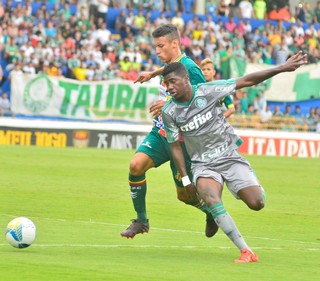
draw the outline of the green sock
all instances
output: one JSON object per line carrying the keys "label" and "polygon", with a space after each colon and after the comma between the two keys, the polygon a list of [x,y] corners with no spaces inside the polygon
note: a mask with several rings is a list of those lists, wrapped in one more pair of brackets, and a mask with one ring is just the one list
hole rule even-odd
{"label": "green sock", "polygon": [[211,213],[216,223],[219,227],[228,237],[237,247],[241,250],[248,248],[249,250],[249,248],[238,229],[235,224],[232,218],[227,212],[224,207],[224,206],[222,202],[214,205],[210,207]]}
{"label": "green sock", "polygon": [[145,223],[148,221],[146,211],[146,202],[145,202],[147,187],[146,181],[145,174],[144,174],[140,176],[134,176],[130,174],[129,175],[129,182],[131,197],[133,202],[134,208],[137,214],[137,219]]}
{"label": "green sock", "polygon": [[201,199],[200,202],[201,203],[197,206],[196,207],[200,210],[204,212],[207,216],[207,219],[214,219],[210,210],[210,209],[205,202]]}

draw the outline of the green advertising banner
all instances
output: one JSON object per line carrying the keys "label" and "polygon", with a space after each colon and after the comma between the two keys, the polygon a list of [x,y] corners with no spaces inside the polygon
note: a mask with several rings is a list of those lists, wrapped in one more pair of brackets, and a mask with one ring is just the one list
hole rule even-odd
{"label": "green advertising banner", "polygon": [[122,120],[138,122],[150,122],[151,118],[147,108],[158,98],[158,83],[152,83],[134,84],[133,82],[121,80],[101,81],[97,82],[81,81],[61,78],[51,77],[42,74],[37,76],[23,74],[14,76],[11,85],[11,96],[12,110],[15,114],[19,114],[43,116],[51,116],[67,118],[99,121],[106,120]]}

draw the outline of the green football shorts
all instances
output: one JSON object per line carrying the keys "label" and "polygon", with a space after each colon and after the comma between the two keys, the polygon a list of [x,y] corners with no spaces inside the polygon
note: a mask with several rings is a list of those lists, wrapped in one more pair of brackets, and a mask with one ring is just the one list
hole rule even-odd
{"label": "green football shorts", "polygon": [[[180,174],[177,169],[172,156],[169,145],[165,137],[159,134],[157,128],[153,129],[142,142],[136,151],[137,152],[143,153],[149,156],[153,161],[156,168],[160,166],[170,160],[170,165],[172,173],[173,178],[175,182],[179,187],[183,187]],[[182,149],[184,153],[186,168],[191,181],[192,179],[191,164],[189,156],[186,151],[185,145],[181,141]]]}

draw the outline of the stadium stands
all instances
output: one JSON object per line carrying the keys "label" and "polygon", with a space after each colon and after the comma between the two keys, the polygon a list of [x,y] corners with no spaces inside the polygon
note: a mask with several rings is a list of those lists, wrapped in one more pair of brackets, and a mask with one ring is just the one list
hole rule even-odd
{"label": "stadium stands", "polygon": [[[2,2],[4,13],[0,20],[0,46],[1,56],[0,63],[4,78],[1,84],[1,91],[10,94],[10,86],[9,75],[16,63],[25,71],[34,68],[36,73],[46,73],[50,75],[61,75],[73,79],[86,79],[95,81],[111,79],[115,77],[130,79],[134,79],[140,71],[153,69],[159,66],[160,62],[151,46],[151,33],[155,26],[165,21],[169,22],[177,14],[161,10],[149,10],[144,8],[139,16],[140,28],[136,23],[139,13],[139,9],[125,10],[123,19],[124,29],[119,30],[120,18],[122,10],[116,7],[116,1],[112,1],[105,19],[91,18],[89,14],[90,8],[84,0],[81,5],[73,4],[64,5],[62,0],[57,7],[55,1],[39,2],[7,0]],[[190,41],[190,46],[183,46],[185,52],[197,62],[206,57],[212,57],[217,67],[217,78],[228,78],[230,74],[229,52],[233,58],[238,54],[234,46],[239,46],[240,50],[245,54],[244,63],[254,63],[275,64],[280,56],[286,57],[300,48],[309,53],[310,61],[317,64],[320,60],[320,23],[279,21],[272,20],[233,18],[234,26],[233,32],[226,29],[230,18],[225,16],[219,16],[215,13],[209,15],[197,15],[190,13],[180,13],[184,23],[183,32]],[[285,119],[272,118],[267,122],[261,122],[261,116],[244,116],[241,110],[229,121],[237,127],[251,127],[257,129],[276,129],[289,130],[291,127],[298,130],[315,130],[318,120],[311,125],[306,121],[310,108],[315,108],[319,116],[320,98],[318,90],[318,96],[314,95],[310,100],[291,102],[267,102],[272,112],[277,104],[282,111],[288,103],[293,107],[299,104],[304,118],[303,124],[294,124],[291,118]],[[273,44],[274,40],[278,40],[277,35],[286,45],[283,52],[277,43]],[[251,104],[258,93],[263,93],[262,89],[251,96]],[[235,104],[240,103],[242,95],[236,95]],[[18,29],[27,36],[21,38],[18,35]],[[237,59],[233,59],[240,68],[242,62]],[[130,64],[123,70],[126,58]],[[294,126],[285,126],[285,122]],[[57,35],[49,36],[53,32]],[[49,31],[48,26],[53,26]],[[42,21],[44,26],[38,23]]]}

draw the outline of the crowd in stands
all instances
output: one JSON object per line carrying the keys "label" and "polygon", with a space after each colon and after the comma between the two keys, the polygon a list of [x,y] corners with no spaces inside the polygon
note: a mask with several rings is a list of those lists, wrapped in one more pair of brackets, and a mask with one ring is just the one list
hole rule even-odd
{"label": "crowd in stands", "polygon": [[[223,67],[231,57],[255,64],[281,64],[292,54],[299,50],[307,52],[311,63],[320,62],[320,0],[315,9],[311,10],[307,4],[297,6],[294,13],[290,12],[289,5],[275,6],[268,10],[264,0],[244,1],[206,0],[206,15],[193,14],[196,0],[120,0],[116,1],[106,0],[85,1],[79,0],[69,1],[53,0],[40,3],[38,10],[33,10],[31,0],[20,1],[8,0],[4,4],[0,2],[0,51],[5,62],[0,69],[0,81],[1,85],[18,73],[45,73],[50,76],[64,77],[80,80],[98,81],[119,78],[134,81],[141,71],[152,71],[161,65],[152,45],[152,31],[161,24],[171,23],[177,26],[181,34],[181,49],[198,64],[206,57],[213,59],[216,70],[216,79],[227,78]],[[263,96],[263,90],[257,88],[238,92],[235,97],[236,115],[252,120],[259,118],[260,128],[269,128],[270,119],[275,124],[283,124],[282,129],[290,129],[285,123],[275,120],[276,112],[270,112]],[[291,111],[290,116],[294,117],[296,129],[316,131],[319,120],[319,108],[312,108],[307,116],[302,117]],[[109,9],[118,9],[114,29],[108,26],[108,13]],[[261,20],[261,25],[254,28],[251,23],[251,19]],[[3,100],[10,98],[10,91],[2,95]],[[47,2],[53,3],[53,9],[47,9]],[[0,107],[8,102],[0,101]],[[159,16],[153,17],[155,10]],[[238,122],[234,116],[234,120],[236,127]],[[288,113],[283,112],[283,117]],[[192,15],[191,18],[184,15]]]}

